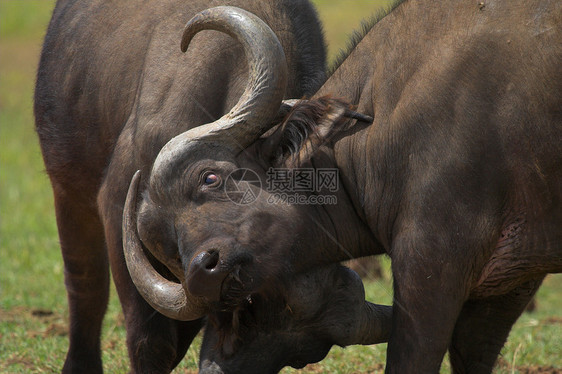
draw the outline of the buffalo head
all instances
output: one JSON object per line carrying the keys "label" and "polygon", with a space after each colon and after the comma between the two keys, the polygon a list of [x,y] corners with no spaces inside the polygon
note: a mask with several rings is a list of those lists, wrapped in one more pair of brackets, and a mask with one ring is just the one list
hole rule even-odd
{"label": "buffalo head", "polygon": [[301,368],[310,363],[318,362],[325,357],[333,345],[346,346],[352,344],[374,344],[387,341],[390,332],[392,307],[372,304],[366,301],[362,281],[356,273],[345,267],[338,265],[330,265],[312,270],[296,277],[277,293],[271,293],[266,297],[259,295],[247,301],[244,306],[233,313],[214,313],[209,316],[200,356],[201,374],[254,373],[276,373],[285,366]]}
{"label": "buffalo head", "polygon": [[[268,26],[252,14],[233,7],[218,7],[200,13],[187,23],[183,36],[181,49],[185,51],[194,34],[206,28],[226,32],[241,43],[248,59],[249,81],[245,91],[231,111],[214,122],[191,129],[170,140],[160,151],[145,184],[146,188],[139,198],[140,175],[136,175],[131,182],[124,217],[124,246],[130,274],[140,292],[153,307],[171,318],[190,320],[200,318],[207,310],[231,310],[265,286],[283,278],[283,274],[291,272],[277,259],[290,257],[297,253],[306,253],[310,248],[321,246],[314,233],[303,223],[315,216],[311,207],[293,205],[272,199],[272,193],[263,187],[266,183],[268,170],[273,167],[293,168],[306,162],[340,125],[346,124],[348,117],[364,118],[350,111],[348,104],[327,97],[309,103],[282,103],[287,77],[284,53],[276,37]],[[164,278],[152,268],[143,251],[143,247],[170,270],[179,283]],[[288,117],[275,129],[273,129],[289,111]],[[291,109],[293,104],[300,110]]]}

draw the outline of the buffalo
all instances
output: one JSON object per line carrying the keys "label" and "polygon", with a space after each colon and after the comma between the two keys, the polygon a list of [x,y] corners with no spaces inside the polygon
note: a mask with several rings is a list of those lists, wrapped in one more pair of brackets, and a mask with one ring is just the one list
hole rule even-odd
{"label": "buffalo", "polygon": [[[138,204],[129,204],[124,219],[125,249],[133,260],[142,257],[141,244],[169,269],[180,282],[168,286],[174,294],[147,287],[144,296],[163,313],[179,319],[193,319],[193,298],[202,297],[216,305],[207,341],[218,343],[220,350],[204,344],[203,367],[211,372],[257,370],[253,360],[273,371],[283,364],[275,353],[265,365],[271,346],[259,348],[262,330],[283,338],[282,326],[291,326],[291,318],[269,322],[268,317],[285,319],[279,309],[285,297],[274,297],[279,285],[286,290],[300,283],[299,277],[325,265],[355,257],[386,253],[392,260],[394,299],[391,318],[380,317],[389,327],[386,373],[437,373],[447,350],[454,373],[489,373],[513,325],[548,273],[562,272],[562,24],[562,3],[555,0],[474,1],[448,0],[439,4],[409,0],[396,3],[394,9],[364,32],[312,100],[294,104],[285,120],[272,120],[287,105],[280,105],[281,93],[256,119],[243,115],[221,119],[175,136],[160,150],[151,170],[140,171],[147,181],[138,192],[138,174],[130,185],[130,199],[138,199]],[[284,203],[265,185],[272,170],[282,170],[289,176],[309,170],[337,170],[338,188],[331,192],[337,204]],[[142,280],[145,273],[162,279],[145,261],[142,267],[133,266],[133,278]],[[300,359],[317,360],[327,349],[318,339],[316,348]],[[252,203],[230,198],[229,192],[243,186]],[[233,351],[231,342],[243,336],[249,351]],[[373,118],[372,123],[350,118],[351,108]],[[254,313],[248,304],[252,299],[260,300]],[[328,288],[321,298],[314,302],[331,300]],[[299,193],[308,197],[318,194],[315,190]],[[294,323],[307,320],[296,315]],[[300,336],[287,337],[298,343]]]}
{"label": "buffalo", "polygon": [[299,368],[324,358],[333,345],[345,346],[353,344],[377,344],[388,340],[391,324],[392,307],[372,304],[364,300],[365,296],[362,281],[356,273],[346,267],[329,265],[299,275],[289,282],[283,291],[267,295],[256,295],[249,304],[235,313],[215,313],[210,315],[206,327],[200,355],[200,374],[244,373],[251,374],[277,373],[284,365]]}
{"label": "buffalo", "polygon": [[[142,189],[147,189],[149,173],[162,147],[176,135],[219,118],[219,122],[229,125],[223,118],[237,119],[248,124],[273,120],[271,109],[277,110],[283,97],[302,97],[314,93],[325,80],[325,49],[320,23],[310,2],[294,0],[274,1],[159,1],[59,0],[56,5],[45,39],[38,71],[34,106],[37,130],[47,171],[53,187],[70,313],[70,344],[63,373],[101,373],[100,330],[109,295],[109,263],[125,316],[128,347],[132,372],[168,373],[181,360],[201,326],[204,313],[214,307],[215,297],[195,289],[188,321],[176,321],[156,312],[137,291],[126,268],[122,245],[122,224],[123,208],[130,180],[136,170],[143,170]],[[154,254],[149,260],[165,279],[177,281],[178,266],[163,267],[159,261],[157,251],[151,248]],[[175,213],[160,210],[155,218],[167,220],[171,225],[160,234],[182,233],[181,220],[176,231],[170,219]],[[172,258],[178,259],[179,251],[189,251],[188,247],[167,247],[169,240],[157,242]],[[186,21],[203,11],[184,31],[182,46],[180,39]],[[218,155],[225,151],[218,149],[211,142],[207,145]],[[211,4],[228,6],[205,11]],[[173,208],[181,206],[185,196],[181,196]],[[202,212],[202,223],[212,212]],[[216,30],[202,32],[190,40],[199,31],[210,28]],[[166,158],[159,157],[157,164],[166,163]],[[171,151],[169,162],[175,159]]]}

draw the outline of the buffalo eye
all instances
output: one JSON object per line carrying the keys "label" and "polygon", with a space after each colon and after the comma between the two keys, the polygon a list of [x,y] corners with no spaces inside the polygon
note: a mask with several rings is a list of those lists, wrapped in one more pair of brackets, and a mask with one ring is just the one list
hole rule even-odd
{"label": "buffalo eye", "polygon": [[220,181],[220,179],[216,174],[212,173],[207,173],[204,177],[204,184],[208,186],[212,186],[218,184]]}

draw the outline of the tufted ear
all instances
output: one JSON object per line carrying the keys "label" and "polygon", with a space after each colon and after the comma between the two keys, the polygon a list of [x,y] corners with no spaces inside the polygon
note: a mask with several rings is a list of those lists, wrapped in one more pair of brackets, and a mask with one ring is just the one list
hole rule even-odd
{"label": "tufted ear", "polygon": [[269,135],[261,145],[260,154],[272,167],[296,168],[301,166],[308,161],[321,146],[328,143],[333,137],[337,133],[348,128],[352,119],[368,122],[372,122],[373,118],[351,111],[351,105],[341,100],[328,97],[322,97],[314,100],[290,101],[284,102],[281,112],[286,111],[288,113],[282,122],[271,135]]}

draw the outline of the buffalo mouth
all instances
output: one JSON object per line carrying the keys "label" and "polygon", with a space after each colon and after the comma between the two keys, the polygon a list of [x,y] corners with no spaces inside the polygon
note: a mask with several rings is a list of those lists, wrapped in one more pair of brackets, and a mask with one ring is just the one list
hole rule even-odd
{"label": "buffalo mouth", "polygon": [[219,354],[218,358],[227,359],[233,356],[244,344],[252,341],[265,330],[274,332],[276,327],[280,325],[281,319],[286,318],[287,309],[286,296],[282,288],[273,288],[264,292],[260,291],[249,294],[242,289],[240,297],[234,298],[229,295],[222,300],[219,309],[207,315],[208,321],[216,335],[213,347],[214,354]]}
{"label": "buffalo mouth", "polygon": [[256,295],[256,283],[253,277],[252,277],[244,270],[242,266],[238,265],[225,277],[222,287],[221,286],[220,310],[225,311],[233,311],[252,303],[253,295]]}
{"label": "buffalo mouth", "polygon": [[263,287],[263,280],[258,275],[251,275],[246,266],[238,264],[233,267],[232,271],[229,272],[224,279],[220,291],[220,297],[218,301],[216,310],[223,312],[227,312],[231,313],[246,309],[252,305],[253,301],[260,292]]}

